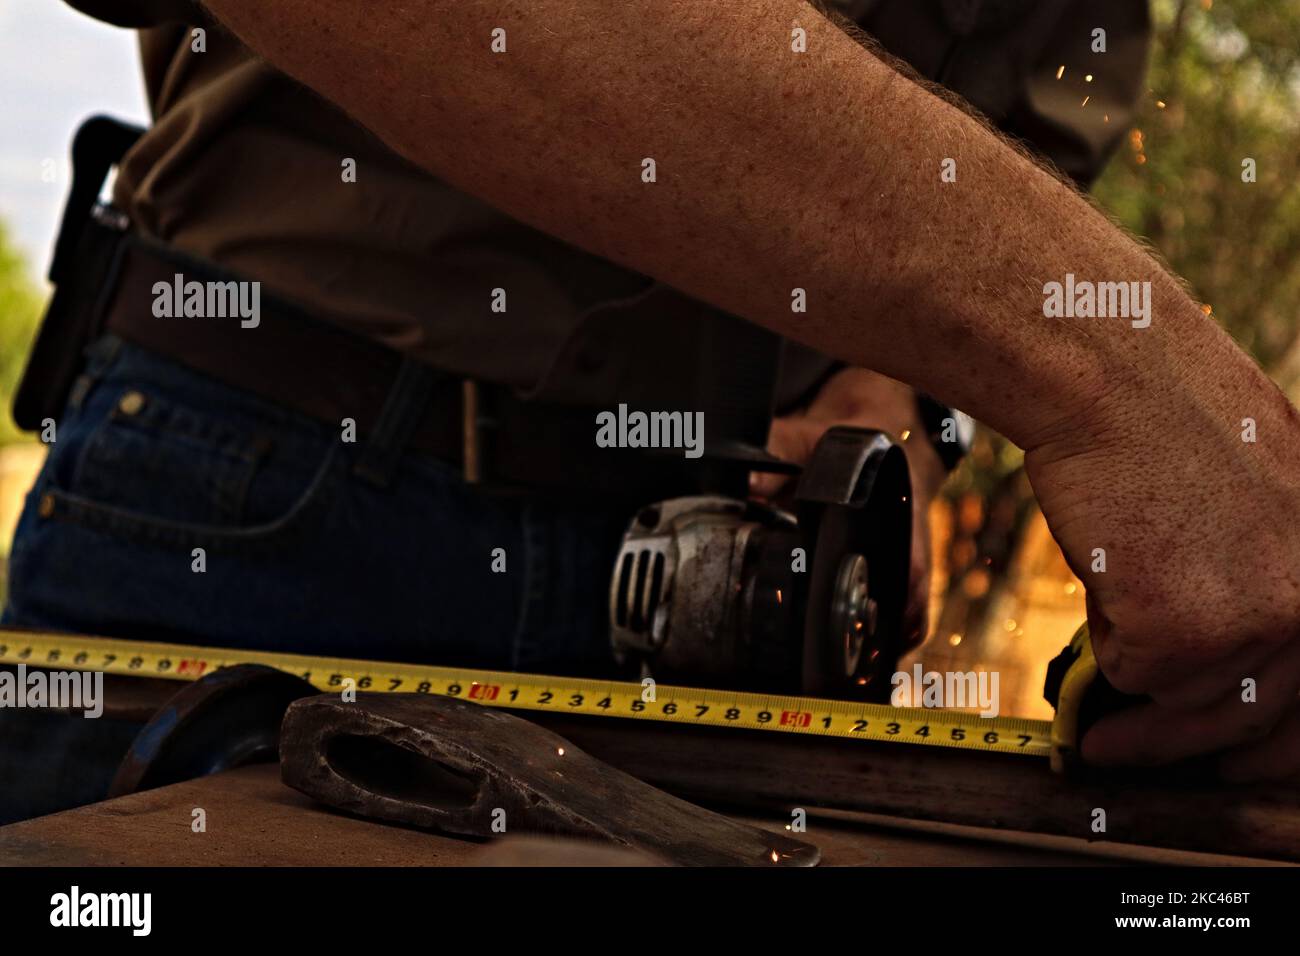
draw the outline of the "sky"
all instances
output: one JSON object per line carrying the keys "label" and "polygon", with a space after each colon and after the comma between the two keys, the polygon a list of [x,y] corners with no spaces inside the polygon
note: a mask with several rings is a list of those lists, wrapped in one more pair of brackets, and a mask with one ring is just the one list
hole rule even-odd
{"label": "sky", "polygon": [[[70,177],[68,150],[72,134],[83,118],[99,111],[140,123],[146,122],[147,110],[133,32],[102,24],[81,14],[59,0],[0,0],[0,215],[12,239],[27,259],[33,278],[44,273]],[[52,167],[44,161],[53,160],[54,183],[43,181],[42,172]]]}

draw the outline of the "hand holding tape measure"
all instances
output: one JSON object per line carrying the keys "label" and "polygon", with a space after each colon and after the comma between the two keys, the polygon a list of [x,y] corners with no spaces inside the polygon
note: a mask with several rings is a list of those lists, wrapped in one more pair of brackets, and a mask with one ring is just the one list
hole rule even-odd
{"label": "hand holding tape measure", "polygon": [[1262,671],[1262,678],[1239,677],[1229,661],[1207,686],[1228,689],[1227,697],[1211,698],[1208,706],[1172,706],[1149,697],[1121,693],[1104,676],[1086,623],[1049,667],[1044,696],[1058,709],[1052,728],[1052,769],[1074,773],[1086,764],[1123,767],[1197,763],[1207,772],[1230,781],[1290,779],[1300,771],[1300,704],[1293,672],[1285,667]]}
{"label": "hand holding tape measure", "polygon": [[1140,702],[1140,698],[1130,697],[1115,690],[1101,672],[1093,649],[1088,626],[1085,622],[1076,632],[1070,643],[1049,665],[1043,696],[1057,709],[1051,731],[1051,768],[1058,773],[1078,773],[1083,766],[1082,743],[1084,735],[1101,717]]}
{"label": "hand holding tape measure", "polygon": [[721,690],[344,659],[0,629],[0,663],[54,669],[98,670],[114,674],[194,681],[220,668],[242,663],[259,663],[299,675],[324,692],[360,691],[438,694],[460,697],[493,707],[661,721],[690,726],[705,726],[940,747],[1049,758],[1054,771],[1077,774],[1083,767],[1081,742],[1096,723],[1143,704],[1143,699],[1119,693],[1101,675],[1086,623],[1050,666],[1045,694],[1058,709],[1054,722],[1010,717],[985,718],[970,712]]}
{"label": "hand holding tape measure", "polygon": [[1099,720],[1085,736],[1081,754],[1088,763],[1110,766],[1163,766],[1203,756],[1231,780],[1287,779],[1300,773],[1300,500],[1300,416],[1282,393],[1215,328],[1192,345],[1190,323],[1172,320],[1136,335],[1171,336],[1170,343],[1143,338],[1148,348],[1120,375],[1094,381],[1081,369],[1079,385],[1091,395],[1087,415],[1058,421],[1016,441],[1025,451],[1025,470],[1053,536],[1087,591],[1091,644],[1100,670],[1117,690],[1150,699]]}

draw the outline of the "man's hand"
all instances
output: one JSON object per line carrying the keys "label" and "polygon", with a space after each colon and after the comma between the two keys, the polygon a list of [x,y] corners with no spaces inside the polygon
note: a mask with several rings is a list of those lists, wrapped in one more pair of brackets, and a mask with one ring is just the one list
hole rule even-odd
{"label": "man's hand", "polygon": [[[903,621],[903,632],[910,648],[919,645],[926,638],[931,559],[929,527],[929,505],[946,477],[946,470],[926,436],[912,388],[869,370],[849,368],[830,376],[807,407],[773,421],[767,449],[775,456],[805,465],[823,434],[836,424],[879,429],[903,441],[911,473],[913,522],[909,598]],[[757,472],[751,476],[751,489],[759,498],[776,499],[788,481],[787,475]]]}
{"label": "man's hand", "polygon": [[1026,467],[1049,524],[1088,592],[1089,625],[1100,668],[1114,686],[1125,692],[1150,696],[1155,702],[1103,719],[1084,737],[1083,754],[1087,761],[1104,764],[1160,764],[1220,751],[1219,766],[1228,779],[1276,779],[1300,776],[1300,457],[1300,418],[1292,404],[1222,335],[1209,347],[1189,347],[1182,358],[1189,374],[1212,387],[1177,387],[1172,396],[1143,385],[1157,368],[1136,370],[1132,388],[1118,387],[1094,410],[1099,427],[1071,429],[1027,453]]}

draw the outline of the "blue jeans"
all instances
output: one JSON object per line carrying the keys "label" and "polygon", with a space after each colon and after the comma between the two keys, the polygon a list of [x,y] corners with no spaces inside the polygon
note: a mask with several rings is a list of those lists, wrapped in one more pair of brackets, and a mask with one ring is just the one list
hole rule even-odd
{"label": "blue jeans", "polygon": [[[612,674],[606,608],[612,562],[630,511],[610,503],[579,504],[487,493],[463,482],[457,469],[421,454],[404,452],[388,487],[379,487],[352,472],[367,439],[344,443],[340,431],[190,372],[181,365],[108,336],[90,346],[86,371],[73,390],[47,461],[26,502],[14,542],[3,623],[131,638],[411,662],[590,675]],[[505,571],[493,570],[495,548],[502,549]],[[201,548],[204,571],[194,570]]]}

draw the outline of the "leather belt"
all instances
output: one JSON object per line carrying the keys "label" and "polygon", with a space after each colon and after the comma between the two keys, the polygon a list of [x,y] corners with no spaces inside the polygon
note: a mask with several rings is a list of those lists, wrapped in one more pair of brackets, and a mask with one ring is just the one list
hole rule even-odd
{"label": "leather belt", "polygon": [[[373,432],[404,360],[401,353],[315,318],[298,307],[261,291],[257,327],[240,328],[240,318],[158,317],[153,314],[155,283],[173,284],[176,273],[200,282],[239,282],[240,278],[208,263],[137,235],[123,237],[118,267],[104,304],[102,329],[222,383],[253,394],[338,429],[344,418],[354,418],[361,441]],[[600,495],[603,503],[626,500],[632,504],[700,491],[701,469],[672,456],[596,447],[596,409],[528,402],[507,387],[471,381],[440,372],[435,377],[427,408],[414,425],[407,447],[461,467],[468,481],[485,483],[491,490]]]}

